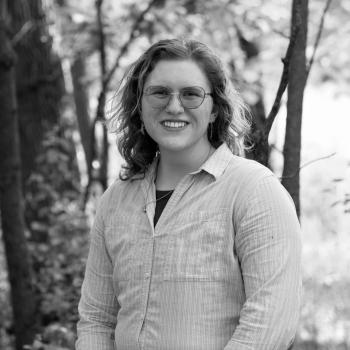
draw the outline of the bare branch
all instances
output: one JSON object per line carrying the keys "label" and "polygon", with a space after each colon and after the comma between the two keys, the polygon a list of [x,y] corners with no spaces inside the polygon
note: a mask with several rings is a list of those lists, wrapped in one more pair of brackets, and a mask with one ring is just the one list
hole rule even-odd
{"label": "bare branch", "polygon": [[[138,15],[133,25],[128,39],[121,48],[117,57],[111,69],[107,71],[105,44],[105,35],[103,30],[102,11],[102,6],[103,0],[96,0],[97,17],[98,25],[98,31],[100,43],[100,52],[102,84],[100,93],[98,97],[98,104],[95,117],[92,123],[90,147],[91,145],[91,159],[88,168],[88,183],[85,190],[83,205],[85,206],[88,198],[90,188],[93,180],[92,177],[92,162],[96,156],[95,133],[95,128],[98,121],[105,121],[104,112],[106,101],[106,95],[109,84],[116,70],[119,66],[120,59],[124,56],[135,37],[146,15],[158,0],[151,0],[147,7]],[[103,152],[103,156],[101,164],[101,172],[107,165],[107,152]],[[103,147],[107,147],[107,133],[104,128],[103,139]]]}
{"label": "bare branch", "polygon": [[286,89],[288,84],[289,78],[289,72],[290,60],[292,56],[296,40],[297,35],[301,25],[301,21],[299,19],[292,27],[291,31],[291,35],[288,47],[285,56],[282,60],[284,66],[280,82],[272,108],[266,119],[265,130],[266,137],[270,131],[275,118],[280,108],[281,100]]}
{"label": "bare branch", "polygon": [[105,96],[104,78],[107,69],[106,64],[105,34],[103,29],[102,10],[103,0],[96,0],[95,4],[96,8],[99,43],[100,67],[101,71],[101,90],[100,94],[98,98],[98,103],[95,117],[92,123],[90,131],[90,153],[90,159],[88,165],[87,171],[88,183],[85,190],[83,204],[84,210],[88,199],[89,193],[90,188],[93,180],[92,175],[93,168],[92,164],[96,156],[97,150],[96,152],[95,128],[98,120],[104,120]]}
{"label": "bare branch", "polygon": [[104,81],[107,70],[106,59],[105,34],[103,28],[102,12],[102,8],[103,0],[96,0],[97,20],[98,27],[99,47],[100,60],[101,78],[101,92],[98,99],[98,104],[96,116],[97,121],[99,119],[103,120],[104,118],[105,99],[106,87],[104,84]]}
{"label": "bare branch", "polygon": [[301,166],[292,174],[288,176],[283,176],[279,178],[281,179],[287,179],[292,178],[298,174],[302,168],[303,168],[309,165],[318,161],[330,158],[336,155],[336,152],[330,154],[329,155],[314,159],[305,163]]}
{"label": "bare branch", "polygon": [[151,0],[148,5],[139,15],[136,19],[133,25],[128,39],[121,48],[117,57],[112,67],[105,77],[104,82],[104,86],[107,87],[115,72],[119,65],[120,60],[127,51],[128,50],[130,45],[134,39],[141,25],[144,20],[146,14],[150,11],[153,6],[158,0]]}
{"label": "bare branch", "polygon": [[[104,80],[107,70],[106,55],[105,38],[105,34],[103,29],[102,12],[102,6],[103,0],[96,0],[97,11],[98,29],[99,30],[100,42],[101,80],[101,86],[102,92],[99,97],[96,119],[105,120],[105,115],[106,93],[107,88],[104,85]],[[99,180],[104,190],[107,188],[108,157],[108,136],[106,126],[103,129],[103,141],[102,150],[100,153],[101,158],[100,163]]]}
{"label": "bare branch", "polygon": [[322,33],[324,27],[324,23],[326,14],[328,11],[331,4],[332,0],[327,0],[327,2],[324,8],[320,22],[316,38],[314,45],[313,52],[309,62],[307,66],[306,79],[306,81],[308,77],[314,61],[317,49],[318,48]]}
{"label": "bare branch", "polygon": [[282,31],[278,29],[272,28],[272,32],[277,34],[283,38],[285,39],[289,39],[289,35],[288,35]]}
{"label": "bare branch", "polygon": [[334,202],[330,205],[331,208],[336,206],[340,204],[343,204],[343,200],[339,200]]}
{"label": "bare branch", "polygon": [[309,161],[305,163],[301,166],[300,166],[299,170],[311,164],[320,160],[322,160],[330,158],[336,155],[336,152],[334,152],[330,154],[326,156],[325,156]]}
{"label": "bare branch", "polygon": [[163,16],[159,14],[155,13],[154,15],[155,17],[155,21],[157,24],[162,25],[165,29],[167,31],[171,33],[173,29],[171,25],[169,23],[164,16]]}
{"label": "bare branch", "polygon": [[106,72],[106,59],[105,38],[105,34],[103,29],[102,12],[102,8],[103,0],[96,0],[97,19],[98,31],[100,55],[100,60],[102,79],[102,83]]}
{"label": "bare branch", "polygon": [[34,26],[32,21],[28,21],[24,23],[24,24],[21,28],[14,36],[11,41],[13,46],[16,46]]}

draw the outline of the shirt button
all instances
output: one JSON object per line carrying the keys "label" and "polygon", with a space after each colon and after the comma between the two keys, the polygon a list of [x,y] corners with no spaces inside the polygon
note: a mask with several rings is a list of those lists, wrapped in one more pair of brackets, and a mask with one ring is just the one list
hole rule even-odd
{"label": "shirt button", "polygon": [[144,276],[146,280],[147,279],[150,278],[150,273],[148,272],[146,272]]}

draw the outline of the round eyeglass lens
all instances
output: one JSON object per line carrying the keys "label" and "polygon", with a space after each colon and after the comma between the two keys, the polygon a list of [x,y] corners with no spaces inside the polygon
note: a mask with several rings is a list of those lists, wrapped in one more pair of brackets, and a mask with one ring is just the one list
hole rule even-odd
{"label": "round eyeglass lens", "polygon": [[165,107],[168,103],[171,95],[171,92],[166,87],[158,86],[149,86],[145,91],[145,95],[147,100],[152,106],[157,108],[161,108]]}
{"label": "round eyeglass lens", "polygon": [[199,87],[189,87],[182,89],[180,92],[180,99],[182,103],[183,107],[191,109],[192,108],[196,108],[200,106],[203,102],[205,97],[205,92],[203,88]]}

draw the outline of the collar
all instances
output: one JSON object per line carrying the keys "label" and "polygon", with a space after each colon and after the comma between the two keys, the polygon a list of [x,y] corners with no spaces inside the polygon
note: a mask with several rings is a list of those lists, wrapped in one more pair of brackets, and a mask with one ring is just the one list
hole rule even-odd
{"label": "collar", "polygon": [[[189,174],[194,175],[200,173],[202,170],[212,175],[216,179],[220,177],[223,173],[234,156],[226,143],[221,144],[209,158],[203,163],[199,169]],[[155,173],[159,159],[159,155],[156,155],[154,159],[150,165],[144,177],[139,174],[135,174],[132,178],[132,180],[138,180],[145,179],[148,184],[154,179]]]}
{"label": "collar", "polygon": [[196,174],[203,170],[204,171],[212,175],[216,180],[223,174],[229,163],[233,159],[234,155],[229,148],[226,143],[221,144],[214,152],[202,165],[198,170],[191,174]]}

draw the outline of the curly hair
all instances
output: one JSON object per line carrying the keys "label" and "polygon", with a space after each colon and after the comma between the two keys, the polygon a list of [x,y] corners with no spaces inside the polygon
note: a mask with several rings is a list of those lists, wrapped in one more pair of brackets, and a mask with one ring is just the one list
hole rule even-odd
{"label": "curly hair", "polygon": [[120,179],[127,180],[137,174],[144,175],[155,156],[158,150],[158,144],[146,133],[141,133],[141,102],[145,81],[158,62],[162,60],[190,60],[196,63],[202,70],[206,76],[212,88],[213,110],[216,115],[215,121],[211,125],[212,130],[208,134],[208,141],[216,148],[225,142],[234,154],[241,155],[246,147],[245,142],[250,129],[249,113],[242,99],[226,75],[220,60],[206,45],[198,41],[194,40],[166,39],[155,43],[138,58],[129,68],[124,76],[120,87],[117,92],[118,102],[107,123],[110,130],[119,134],[118,145],[119,151],[126,161],[119,175]]}

